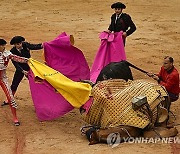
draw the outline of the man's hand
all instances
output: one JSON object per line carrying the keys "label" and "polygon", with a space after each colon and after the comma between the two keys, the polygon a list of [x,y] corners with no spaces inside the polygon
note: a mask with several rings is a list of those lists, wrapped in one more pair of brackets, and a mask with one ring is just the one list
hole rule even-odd
{"label": "man's hand", "polygon": [[28,63],[29,59],[30,58],[23,58],[25,59],[25,63]]}
{"label": "man's hand", "polygon": [[153,78],[154,80],[158,81],[159,79],[160,78],[156,75],[150,72],[147,73],[148,76]]}
{"label": "man's hand", "polygon": [[111,33],[111,31],[109,30],[107,30],[104,32]]}
{"label": "man's hand", "polygon": [[125,32],[124,31],[122,35],[125,39],[127,37],[127,33]]}
{"label": "man's hand", "polygon": [[149,72],[146,74],[150,77],[153,77],[155,75],[151,72]]}
{"label": "man's hand", "polygon": [[26,77],[28,77],[28,71],[23,70],[22,72],[23,72]]}
{"label": "man's hand", "polygon": [[159,81],[159,77],[157,75],[153,75],[152,78],[157,81]]}

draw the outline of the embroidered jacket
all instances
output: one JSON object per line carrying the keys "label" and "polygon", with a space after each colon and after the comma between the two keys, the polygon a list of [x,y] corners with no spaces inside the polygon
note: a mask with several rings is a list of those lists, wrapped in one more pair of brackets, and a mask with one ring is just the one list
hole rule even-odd
{"label": "embroidered jacket", "polygon": [[9,51],[5,50],[4,52],[0,52],[0,70],[5,70],[6,69],[8,65],[9,59],[22,63],[27,63],[28,59],[26,58],[21,57],[14,55]]}

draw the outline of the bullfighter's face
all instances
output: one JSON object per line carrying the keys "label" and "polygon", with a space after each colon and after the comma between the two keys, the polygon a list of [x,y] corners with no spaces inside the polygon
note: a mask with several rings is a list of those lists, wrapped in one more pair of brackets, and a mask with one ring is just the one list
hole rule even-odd
{"label": "bullfighter's face", "polygon": [[5,45],[0,45],[0,52],[4,52],[5,48],[6,45],[4,44]]}
{"label": "bullfighter's face", "polygon": [[114,9],[116,14],[118,15],[122,13],[122,8],[116,8]]}
{"label": "bullfighter's face", "polygon": [[17,48],[15,49],[21,49],[22,47],[22,42],[18,43],[16,43],[13,45]]}

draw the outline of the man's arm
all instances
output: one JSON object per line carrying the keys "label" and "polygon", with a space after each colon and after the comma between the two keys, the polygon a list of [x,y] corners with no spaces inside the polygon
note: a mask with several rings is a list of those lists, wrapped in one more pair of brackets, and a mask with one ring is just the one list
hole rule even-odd
{"label": "man's arm", "polygon": [[[20,67],[19,62],[17,62],[11,59],[12,62],[17,71],[23,72],[23,70],[21,66]],[[16,53],[17,49],[16,51],[15,47],[14,47],[10,50],[11,54],[16,55],[17,55],[17,51]]]}
{"label": "man's arm", "polygon": [[27,48],[31,50],[39,50],[43,48],[43,44],[42,43],[38,44],[31,44],[27,42],[24,42]]}
{"label": "man's arm", "polygon": [[147,75],[155,80],[159,83],[160,83],[162,72],[162,68],[161,66],[160,72],[157,74],[151,73],[153,72],[148,72]]}
{"label": "man's arm", "polygon": [[[28,58],[21,57],[13,54],[11,54],[9,55],[9,59],[11,59],[13,61],[23,63],[27,63],[28,62]],[[17,65],[16,64],[16,66],[17,66]],[[19,67],[20,69],[20,66]]]}
{"label": "man's arm", "polygon": [[153,78],[155,80],[161,85],[165,87],[167,91],[171,91],[174,85],[177,84],[178,84],[178,75],[174,74],[170,74],[169,77],[168,77],[166,82],[163,81],[161,77],[161,76],[162,68],[158,75],[152,74],[154,73],[149,73],[147,74],[148,76]]}
{"label": "man's arm", "polygon": [[114,17],[113,16],[115,15],[112,15],[111,18],[111,22],[108,29],[110,32],[114,31],[114,25],[115,27],[114,22]]}
{"label": "man's arm", "polygon": [[160,80],[159,84],[164,86],[165,87],[167,91],[171,91],[174,85],[177,84],[178,84],[178,75],[174,74],[170,74],[169,77],[168,77],[166,82],[165,82],[160,79]]}
{"label": "man's arm", "polygon": [[127,23],[129,27],[127,31],[126,32],[127,36],[131,35],[136,29],[136,27],[130,16],[127,14],[126,13],[126,17]]}

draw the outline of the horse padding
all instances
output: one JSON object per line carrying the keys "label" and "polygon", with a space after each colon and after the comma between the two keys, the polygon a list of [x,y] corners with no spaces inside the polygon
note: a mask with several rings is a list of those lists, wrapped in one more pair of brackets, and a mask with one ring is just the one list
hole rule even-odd
{"label": "horse padding", "polygon": [[138,110],[134,111],[132,107],[132,98],[139,96],[146,96],[149,104],[153,113],[153,122],[155,122],[157,117],[157,106],[160,102],[164,100],[164,96],[167,96],[167,93],[165,89],[159,85],[155,83],[150,82],[146,80],[140,80],[132,81],[130,80],[127,82],[121,79],[115,79],[111,80],[107,80],[100,82],[94,86],[92,90],[93,102],[91,107],[88,113],[83,117],[85,121],[86,122],[92,125],[96,125],[102,127],[100,128],[116,127],[120,125],[125,125],[137,127],[142,129],[146,127],[150,122],[150,120],[147,115],[143,113]]}

